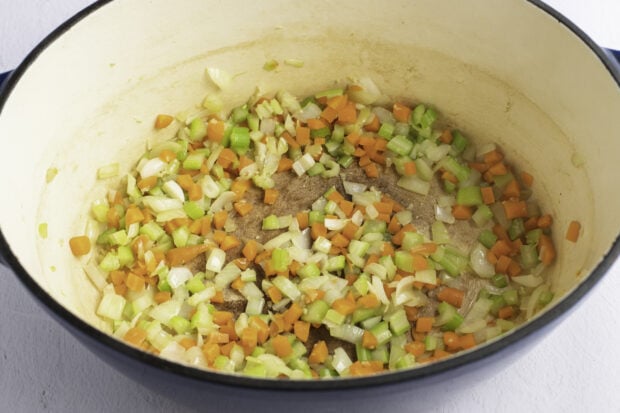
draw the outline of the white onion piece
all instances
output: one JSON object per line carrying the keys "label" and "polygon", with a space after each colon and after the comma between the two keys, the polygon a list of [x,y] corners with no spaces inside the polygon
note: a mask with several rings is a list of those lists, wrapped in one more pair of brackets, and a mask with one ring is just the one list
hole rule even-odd
{"label": "white onion piece", "polygon": [[543,278],[539,276],[537,276],[530,274],[526,274],[528,275],[523,275],[511,277],[512,281],[513,281],[521,285],[532,288],[537,287],[543,283]]}
{"label": "white onion piece", "polygon": [[168,165],[163,161],[157,157],[149,160],[144,163],[139,170],[140,175],[142,178],[146,178],[157,175],[160,172]]}
{"label": "white onion piece", "polygon": [[179,362],[183,362],[185,359],[185,352],[186,352],[185,348],[175,341],[172,341],[162,349],[159,355],[164,358],[170,360]]}
{"label": "white onion piece", "polygon": [[217,199],[213,202],[209,210],[214,213],[223,210],[226,206],[230,204],[235,200],[236,196],[235,192],[230,191],[226,191],[219,195]]}
{"label": "white onion piece", "polygon": [[389,123],[393,125],[396,121],[392,113],[392,112],[385,108],[381,107],[374,107],[373,106],[372,111],[379,119],[381,124],[385,123]]}
{"label": "white onion piece", "polygon": [[211,80],[219,89],[223,90],[228,88],[232,82],[232,76],[224,70],[217,68],[209,67],[205,70],[207,74]]}
{"label": "white onion piece", "polygon": [[495,267],[486,259],[487,251],[484,246],[479,243],[477,243],[470,253],[470,266],[480,277],[485,278],[489,278],[495,275]]}
{"label": "white onion piece", "polygon": [[162,186],[162,190],[168,195],[172,198],[176,199],[182,202],[185,202],[185,198],[184,191],[176,181],[172,180],[167,180]]}
{"label": "white onion piece", "polygon": [[527,303],[526,314],[526,319],[530,319],[534,314],[538,302],[541,294],[546,290],[547,290],[548,286],[543,284],[537,287],[532,293],[529,298]]}
{"label": "white onion piece", "polygon": [[441,221],[448,224],[452,224],[455,222],[455,218],[452,213],[452,207],[450,206],[445,206],[443,207],[438,204],[436,205],[435,206],[435,216],[436,220]]}
{"label": "white onion piece", "polygon": [[189,280],[193,275],[191,271],[187,268],[183,267],[174,267],[170,269],[167,278],[168,284],[174,289],[175,289]]}
{"label": "white onion piece", "polygon": [[356,193],[360,193],[366,191],[367,187],[367,185],[360,183],[348,181],[343,181],[343,183],[344,189],[347,194],[352,195]]}
{"label": "white onion piece", "polygon": [[320,107],[317,105],[313,103],[308,103],[297,115],[298,120],[305,122],[309,119],[315,118],[319,118],[322,111]]}

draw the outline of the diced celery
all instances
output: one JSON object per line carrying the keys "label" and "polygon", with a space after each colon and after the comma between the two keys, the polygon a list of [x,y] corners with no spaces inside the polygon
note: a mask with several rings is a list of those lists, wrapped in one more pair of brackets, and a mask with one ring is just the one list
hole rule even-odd
{"label": "diced celery", "polygon": [[299,268],[297,272],[297,275],[303,278],[314,277],[318,277],[321,273],[321,272],[318,266],[314,263],[309,263]]}
{"label": "diced celery", "polygon": [[376,325],[371,328],[370,331],[375,337],[377,339],[378,345],[382,345],[387,343],[391,339],[392,335],[387,321],[382,321]]}
{"label": "diced celery", "polygon": [[411,326],[406,314],[405,310],[401,308],[390,315],[389,320],[389,325],[390,329],[394,335],[398,336],[410,330]]}
{"label": "diced celery", "polygon": [[387,144],[387,149],[402,156],[405,156],[409,154],[413,148],[413,143],[405,136],[401,135],[397,135],[392,138]]}
{"label": "diced celery", "polygon": [[456,195],[456,203],[460,205],[471,206],[476,206],[482,204],[482,194],[479,186],[471,186],[467,187],[459,188]]}
{"label": "diced celery", "polygon": [[276,248],[272,251],[271,261],[273,270],[277,272],[283,272],[287,270],[290,263],[290,259],[288,251],[286,249]]}
{"label": "diced celery", "polygon": [[207,125],[205,121],[199,117],[195,117],[191,122],[189,126],[189,138],[193,141],[197,141],[202,140],[206,136],[207,132]]}
{"label": "diced celery", "polygon": [[495,243],[497,240],[497,236],[490,230],[487,229],[482,231],[479,235],[478,240],[482,244],[487,248],[491,248]]}
{"label": "diced celery", "polygon": [[306,308],[307,311],[301,316],[302,320],[314,324],[318,324],[322,323],[324,318],[330,307],[328,303],[324,301],[319,299],[312,302]]}

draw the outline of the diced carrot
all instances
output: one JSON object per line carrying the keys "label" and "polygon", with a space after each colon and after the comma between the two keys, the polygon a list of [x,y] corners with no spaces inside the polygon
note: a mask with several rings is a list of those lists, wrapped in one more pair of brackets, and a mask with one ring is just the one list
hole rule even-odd
{"label": "diced carrot", "polygon": [[199,255],[209,250],[209,246],[205,244],[199,244],[190,246],[175,248],[170,249],[166,254],[166,260],[170,266],[176,266],[183,265],[191,261]]}
{"label": "diced carrot", "polygon": [[296,321],[302,316],[303,312],[303,308],[298,304],[294,302],[293,302],[289,308],[282,313],[283,315],[284,321],[289,324],[293,324]]}
{"label": "diced carrot", "polygon": [[165,114],[158,114],[156,117],[155,121],[155,125],[154,125],[156,129],[161,129],[165,128],[171,124],[174,119],[173,116]]}
{"label": "diced carrot", "polygon": [[500,308],[498,312],[498,317],[501,319],[508,319],[513,317],[515,312],[515,310],[513,306],[505,306],[501,308]]}
{"label": "diced carrot", "polygon": [[320,115],[322,119],[326,120],[327,122],[331,124],[332,123],[337,119],[338,115],[338,111],[332,107],[331,108],[328,104],[323,110]]}
{"label": "diced carrot", "polygon": [[372,119],[371,117],[371,121],[364,125],[363,129],[366,131],[371,132],[378,132],[380,128],[381,124],[380,123],[379,117],[373,114]]}
{"label": "diced carrot", "polygon": [[357,119],[357,110],[354,102],[348,101],[345,105],[338,110],[338,123],[343,124],[348,124],[355,123]]}
{"label": "diced carrot", "polygon": [[367,178],[377,178],[379,175],[379,171],[376,163],[371,163],[362,168],[366,174]]}
{"label": "diced carrot", "polygon": [[255,328],[257,332],[257,340],[259,344],[263,344],[269,337],[269,325],[258,316],[250,316],[248,320],[248,326]]}
{"label": "diced carrot", "polygon": [[129,272],[126,279],[125,283],[128,289],[135,292],[140,292],[144,290],[145,286],[145,282],[144,278],[132,272]]}
{"label": "diced carrot", "polygon": [[505,199],[518,198],[519,198],[520,194],[520,187],[516,179],[512,179],[506,186],[504,189],[502,194]]}
{"label": "diced carrot", "polygon": [[464,297],[464,291],[455,288],[449,287],[442,287],[436,297],[441,301],[446,302],[456,307],[460,308],[462,305]]}
{"label": "diced carrot", "polygon": [[336,233],[330,240],[332,243],[332,245],[341,248],[345,248],[349,245],[350,241],[349,239],[340,233]]}
{"label": "diced carrot", "polygon": [[419,341],[414,341],[407,343],[404,347],[405,351],[406,351],[416,357],[418,357],[425,353],[425,345],[423,342]]}
{"label": "diced carrot", "polygon": [[447,331],[443,333],[443,341],[445,346],[448,351],[456,351],[460,349],[460,341],[459,337],[456,332],[451,331]]}
{"label": "diced carrot", "polygon": [[180,174],[179,176],[178,174],[176,181],[179,185],[183,189],[187,191],[194,183],[194,182],[191,176],[187,174]]}
{"label": "diced carrot", "polygon": [[75,237],[72,237],[69,241],[70,248],[74,256],[78,257],[85,255],[89,253],[91,249],[91,245],[90,240],[87,236],[79,236]]}
{"label": "diced carrot", "polygon": [[253,164],[254,162],[252,159],[244,155],[243,155],[239,157],[239,170],[241,170],[246,167]]}
{"label": "diced carrot", "polygon": [[495,149],[488,152],[483,155],[484,162],[490,165],[502,161],[504,158],[503,154],[499,151],[499,150]]}
{"label": "diced carrot", "polygon": [[354,146],[357,146],[359,141],[361,137],[358,133],[354,132],[351,133],[345,137],[345,140],[349,143]]}
{"label": "diced carrot", "polygon": [[527,217],[527,205],[525,201],[513,200],[509,200],[507,201],[502,201],[503,208],[507,219],[522,218]]}
{"label": "diced carrot", "polygon": [[309,223],[309,216],[308,212],[303,211],[297,213],[296,216],[297,221],[300,229],[302,230],[308,227]]}
{"label": "diced carrot", "polygon": [[381,302],[376,295],[372,293],[367,294],[359,297],[356,302],[359,307],[370,309],[379,307],[381,304]]}
{"label": "diced carrot", "polygon": [[224,295],[222,290],[218,290],[215,294],[211,299],[211,303],[218,304],[223,304],[224,302]]}
{"label": "diced carrot", "polygon": [[497,262],[495,264],[495,269],[497,273],[505,274],[507,272],[512,260],[509,256],[505,255],[500,255],[502,256],[498,256]]}
{"label": "diced carrot", "polygon": [[453,215],[455,219],[462,220],[467,220],[471,218],[473,214],[472,208],[468,206],[464,205],[457,204],[452,206],[452,215]]}
{"label": "diced carrot", "polygon": [[432,330],[435,319],[434,317],[418,317],[417,321],[416,322],[415,332],[420,333],[426,333],[431,331]]}
{"label": "diced carrot", "polygon": [[350,221],[348,221],[342,231],[342,234],[350,240],[354,240],[357,233],[360,227]]}
{"label": "diced carrot", "polygon": [[511,277],[517,276],[521,274],[522,270],[522,269],[518,262],[513,259],[511,259],[511,261],[508,267],[507,274]]}
{"label": "diced carrot", "polygon": [[264,193],[263,202],[268,205],[274,205],[279,195],[279,191],[277,189],[269,188],[270,189],[265,189]]}
{"label": "diced carrot", "polygon": [[213,364],[217,358],[221,355],[220,345],[216,343],[205,343],[202,347],[202,352],[205,358],[205,359],[209,365],[213,365]]}
{"label": "diced carrot", "polygon": [[172,161],[177,158],[177,157],[176,153],[168,149],[163,149],[158,156],[158,158],[167,163],[171,162]]}
{"label": "diced carrot", "polygon": [[147,336],[147,332],[143,328],[137,327],[133,327],[128,330],[123,337],[123,340],[135,346],[140,346],[145,340]]}
{"label": "diced carrot", "polygon": [[495,198],[493,190],[493,188],[489,186],[485,186],[487,187],[482,187],[480,188],[482,196],[483,203],[487,205],[493,204],[495,202]]}
{"label": "diced carrot", "polygon": [[217,212],[213,215],[213,224],[216,229],[220,230],[224,228],[226,221],[228,218],[228,213],[226,210],[222,210]]}
{"label": "diced carrot", "polygon": [[413,262],[413,269],[416,271],[420,271],[428,269],[429,265],[428,261],[423,255],[419,254],[412,254]]}
{"label": "diced carrot", "polygon": [[578,240],[581,227],[581,225],[578,221],[572,220],[569,224],[565,237],[568,241],[575,242]]}
{"label": "diced carrot", "polygon": [[225,123],[216,119],[210,119],[207,124],[207,140],[214,142],[222,142],[224,137],[225,127]]}
{"label": "diced carrot", "polygon": [[135,206],[131,206],[127,208],[125,215],[125,222],[126,226],[128,226],[134,223],[141,222],[145,219],[144,215],[140,209]]}
{"label": "diced carrot", "polygon": [[202,199],[203,197],[202,187],[198,184],[194,183],[195,184],[191,185],[188,191],[188,197],[190,201],[197,201]]}
{"label": "diced carrot", "polygon": [[234,248],[238,247],[241,243],[239,239],[232,235],[226,235],[225,237],[220,244],[220,248],[224,251],[227,251]]}
{"label": "diced carrot", "polygon": [[345,298],[341,298],[336,300],[332,304],[332,309],[343,315],[350,315],[355,311],[356,307],[356,302],[352,300],[349,300]]}
{"label": "diced carrot", "polygon": [[375,349],[378,344],[378,341],[375,335],[371,332],[367,330],[365,330],[362,337],[362,346],[367,349]]}
{"label": "diced carrot", "polygon": [[158,291],[154,296],[154,301],[158,304],[160,304],[167,301],[171,299],[171,293],[167,291]]}
{"label": "diced carrot", "polygon": [[234,192],[237,200],[241,200],[246,192],[251,186],[251,182],[248,180],[241,179],[237,179],[232,182],[230,189],[230,191]]}
{"label": "diced carrot", "polygon": [[289,171],[291,170],[294,163],[294,161],[289,158],[285,156],[283,156],[280,160],[278,164],[277,172],[284,172]]}
{"label": "diced carrot", "polygon": [[115,285],[124,284],[127,277],[127,275],[125,271],[119,270],[114,270],[109,273],[109,277],[111,282]]}
{"label": "diced carrot", "polygon": [[232,149],[228,148],[223,148],[218,156],[217,163],[225,169],[229,168],[236,163],[238,163],[238,158],[236,154]]}
{"label": "diced carrot", "polygon": [[405,311],[407,319],[412,322],[416,321],[418,318],[418,313],[419,311],[417,307],[404,305],[403,307]]}
{"label": "diced carrot", "polygon": [[468,349],[473,347],[477,345],[476,344],[475,337],[473,333],[470,333],[462,335],[459,338],[459,343],[461,348],[464,349]]}
{"label": "diced carrot", "polygon": [[417,171],[417,169],[416,165],[414,161],[408,161],[403,164],[404,171],[404,175],[407,176],[415,175]]}
{"label": "diced carrot", "polygon": [[313,240],[316,240],[319,236],[326,237],[327,235],[327,230],[324,224],[319,222],[316,222],[311,225],[311,236]]}
{"label": "diced carrot", "polygon": [[354,151],[354,156],[360,157],[358,164],[362,168],[372,163],[372,160],[367,156],[366,155],[366,151],[360,148],[357,148],[355,153]]}
{"label": "diced carrot", "polygon": [[544,215],[543,215],[538,219],[537,224],[539,228],[545,229],[550,227],[552,223],[552,219],[551,215],[547,214],[546,214]]}
{"label": "diced carrot", "polygon": [[541,234],[539,238],[538,246],[539,254],[541,261],[544,265],[550,265],[554,261],[556,254],[555,248],[552,241],[550,237],[545,234]]}
{"label": "diced carrot", "polygon": [[240,278],[242,277],[238,277],[230,284],[231,288],[232,288],[238,291],[241,291],[245,285],[245,282]]}
{"label": "diced carrot", "polygon": [[528,172],[522,171],[521,174],[521,179],[523,183],[526,187],[531,188],[533,184],[534,181],[534,177],[530,174]]}
{"label": "diced carrot", "polygon": [[306,343],[309,337],[310,327],[310,323],[300,320],[298,320],[294,322],[294,324],[293,331],[295,335],[300,341]]}
{"label": "diced carrot", "polygon": [[217,325],[221,326],[226,324],[234,318],[234,313],[227,311],[217,310],[212,313],[213,321]]}
{"label": "diced carrot", "polygon": [[324,128],[328,126],[327,122],[319,118],[312,118],[307,120],[307,125],[310,130],[318,130]]}
{"label": "diced carrot", "polygon": [[241,333],[240,337],[240,342],[241,346],[245,349],[249,349],[253,350],[257,346],[258,342],[258,331],[255,327],[247,326]]}
{"label": "diced carrot", "polygon": [[310,129],[307,127],[301,126],[297,126],[296,129],[296,138],[295,136],[297,143],[301,146],[305,146],[310,144]]}
{"label": "diced carrot", "polygon": [[491,174],[495,176],[504,175],[508,173],[509,171],[506,165],[502,162],[499,162],[489,166],[488,171]]}
{"label": "diced carrot", "polygon": [[143,192],[145,192],[151,189],[157,185],[158,180],[157,176],[151,176],[146,178],[140,179],[137,183],[137,187]]}
{"label": "diced carrot", "polygon": [[349,374],[352,376],[366,376],[379,373],[379,372],[383,371],[383,362],[378,360],[374,360],[370,361],[357,361],[352,364],[349,368]]}
{"label": "diced carrot", "polygon": [[482,174],[486,172],[488,170],[489,166],[489,165],[483,162],[471,162],[467,165],[471,168],[476,170]]}
{"label": "diced carrot", "polygon": [[449,129],[445,129],[439,138],[440,141],[445,144],[451,144],[453,140],[453,136],[450,130]]}
{"label": "diced carrot", "polygon": [[336,110],[338,110],[343,107],[347,103],[348,99],[348,97],[345,93],[341,95],[337,95],[328,99],[326,103],[326,105]]}
{"label": "diced carrot", "polygon": [[354,206],[355,206],[353,202],[347,200],[343,200],[338,203],[339,207],[345,215],[347,217],[351,217],[353,213]]}
{"label": "diced carrot", "polygon": [[278,303],[283,297],[281,291],[276,287],[272,285],[267,289],[267,293],[269,297],[273,303]]}
{"label": "diced carrot", "polygon": [[244,200],[232,204],[236,212],[241,216],[245,216],[251,212],[253,208],[252,204]]}
{"label": "diced carrot", "polygon": [[282,335],[277,335],[271,339],[271,343],[273,347],[275,354],[279,357],[284,358],[289,356],[292,352],[292,348],[291,344],[289,340],[286,336]]}
{"label": "diced carrot", "polygon": [[411,115],[411,108],[406,105],[397,102],[393,104],[393,107],[392,112],[394,116],[395,119],[399,122],[405,123],[409,123],[410,113]]}
{"label": "diced carrot", "polygon": [[314,345],[308,358],[308,362],[312,364],[320,364],[324,363],[327,359],[329,354],[327,345],[325,341],[321,340],[314,344]]}

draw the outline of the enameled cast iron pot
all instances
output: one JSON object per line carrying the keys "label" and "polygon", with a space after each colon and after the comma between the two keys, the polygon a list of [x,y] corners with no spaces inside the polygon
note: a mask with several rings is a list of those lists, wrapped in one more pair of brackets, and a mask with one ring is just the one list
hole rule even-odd
{"label": "enameled cast iron pot", "polygon": [[[144,383],[189,403],[203,403],[210,397],[223,397],[232,402],[273,395],[272,404],[328,400],[331,408],[363,406],[364,398],[405,392],[415,386],[433,385],[447,375],[465,374],[484,364],[506,365],[573,308],[578,300],[601,278],[620,252],[620,198],[614,189],[619,175],[620,75],[611,58],[568,21],[537,1],[446,0],[442,1],[285,1],[116,0],[98,2],[67,22],[32,52],[6,83],[0,98],[0,140],[4,155],[1,163],[0,248],[3,259],[47,311],[99,356]],[[153,115],[191,107],[213,89],[203,75],[206,66],[218,67],[238,75],[225,97],[231,106],[243,102],[257,87],[266,92],[286,89],[301,97],[352,77],[370,76],[384,93],[398,99],[425,101],[437,106],[445,117],[477,141],[497,141],[520,167],[536,175],[535,190],[544,207],[555,216],[555,238],[559,259],[551,273],[556,299],[541,315],[502,338],[446,360],[415,369],[371,377],[325,381],[277,381],[234,376],[193,369],[154,357],[121,343],[101,330],[104,324],[95,316],[97,293],[68,250],[68,238],[83,232],[90,201],[100,194],[95,178],[96,168],[118,159],[126,171],[143,151],[145,139],[151,132]],[[302,59],[303,68],[285,67],[275,73],[262,70],[265,60]],[[584,229],[577,245],[562,240],[569,220],[579,219]],[[51,167],[60,171],[53,181],[46,183],[46,171]],[[47,222],[49,237],[38,237],[37,226]],[[326,397],[335,390],[345,391],[345,397]]]}

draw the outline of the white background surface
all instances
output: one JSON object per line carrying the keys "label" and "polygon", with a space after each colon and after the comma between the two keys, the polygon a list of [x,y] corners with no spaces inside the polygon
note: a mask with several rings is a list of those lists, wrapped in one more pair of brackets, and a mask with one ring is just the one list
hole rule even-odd
{"label": "white background surface", "polygon": [[[410,404],[400,403],[393,411],[413,411],[419,408],[425,411],[492,412],[620,412],[620,323],[617,316],[620,285],[620,263],[616,263],[612,269],[566,321],[549,333],[526,355],[503,370],[476,374],[477,380],[465,386],[466,390],[451,394],[452,381],[415,393]],[[174,412],[182,410],[174,402],[150,391],[121,375],[93,355],[57,324],[40,308],[7,268],[0,266],[0,412],[110,412],[117,411],[142,412]],[[87,0],[0,0],[0,72],[13,69],[38,42],[67,18],[93,1]],[[548,3],[565,14],[602,46],[620,49],[620,0],[549,0]],[[378,401],[368,403],[368,411],[386,411]],[[229,411],[223,406],[209,404],[208,411]],[[298,412],[300,406],[290,406]]]}

